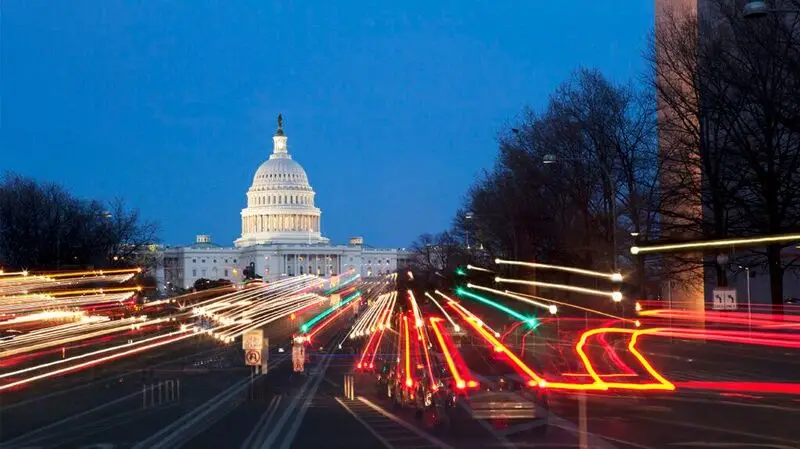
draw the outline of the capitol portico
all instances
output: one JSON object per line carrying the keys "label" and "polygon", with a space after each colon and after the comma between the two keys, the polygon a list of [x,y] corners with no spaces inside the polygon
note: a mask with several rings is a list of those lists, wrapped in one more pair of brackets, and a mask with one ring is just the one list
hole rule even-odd
{"label": "capitol portico", "polygon": [[302,166],[293,159],[288,150],[288,138],[284,133],[282,116],[278,115],[277,129],[273,138],[273,147],[268,159],[258,167],[246,195],[246,207],[241,210],[241,237],[235,240],[233,248],[213,244],[209,235],[198,235],[194,245],[167,247],[164,251],[164,282],[176,287],[189,288],[199,278],[241,280],[243,268],[251,267],[266,280],[295,275],[312,274],[328,277],[352,269],[367,277],[391,273],[407,262],[408,255],[404,250],[367,248],[360,237],[354,237],[345,245],[333,245],[321,233],[321,210],[315,206],[315,193]]}

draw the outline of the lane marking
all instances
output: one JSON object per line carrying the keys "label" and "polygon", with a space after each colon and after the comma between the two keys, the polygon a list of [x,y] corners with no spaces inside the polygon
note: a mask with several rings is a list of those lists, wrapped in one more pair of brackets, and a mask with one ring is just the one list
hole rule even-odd
{"label": "lane marking", "polygon": [[374,429],[366,422],[361,418],[354,413],[342,400],[337,397],[333,397],[338,403],[370,432],[382,444],[389,449],[393,449],[394,447]]}
{"label": "lane marking", "polygon": [[311,403],[316,393],[328,367],[333,359],[329,357],[328,358],[324,367],[319,367],[318,375],[312,388],[308,393],[304,402],[297,414],[291,428],[284,438],[281,449],[289,449],[294,440],[296,434]]}
{"label": "lane marking", "polygon": [[182,430],[187,422],[197,421],[198,417],[202,417],[213,411],[224,402],[229,399],[248,384],[251,379],[245,378],[234,384],[179,418],[144,440],[136,444],[132,449],[147,449],[162,445],[169,440],[174,438],[178,430]]}
{"label": "lane marking", "polygon": [[18,444],[26,440],[30,440],[32,436],[48,431],[53,428],[80,418],[101,410],[105,409],[122,402],[135,397],[140,397],[142,391],[138,391],[99,406],[73,415],[53,423],[44,426],[5,442],[5,444],[10,445]]}
{"label": "lane marking", "polygon": [[264,413],[261,416],[239,448],[242,449],[247,449],[251,447],[254,441],[258,441],[255,436],[260,435],[271,420],[275,413],[281,399],[281,395],[273,397]]}
{"label": "lane marking", "polygon": [[734,447],[738,448],[749,447],[767,448],[776,449],[795,449],[797,448],[784,445],[753,443],[739,443],[717,442],[712,442],[696,441],[694,442],[682,442],[670,443],[670,445],[675,446],[711,447]]}
{"label": "lane marking", "polygon": [[381,414],[407,429],[413,432],[442,449],[455,449],[441,440],[420,430],[401,419],[388,412],[381,407],[373,403],[362,396],[358,396],[357,399]]}
{"label": "lane marking", "polygon": [[[288,408],[283,413],[273,429],[267,437],[257,448],[268,449],[272,447],[273,442],[277,439],[286,423],[294,412],[294,410],[303,398],[306,391],[311,383],[316,380],[320,380],[309,376],[298,393],[293,399]],[[324,362],[330,359],[326,358]]]}
{"label": "lane marking", "polygon": [[[560,428],[575,435],[580,436],[581,431],[575,424],[563,418],[557,416],[552,413],[549,413],[548,422],[552,425]],[[591,448],[611,449],[620,449],[605,440],[603,436],[589,432],[587,432],[587,435]],[[626,442],[625,444],[631,444]],[[639,446],[641,448],[645,447]]]}
{"label": "lane marking", "polygon": [[751,433],[749,432],[737,431],[698,424],[690,423],[682,421],[678,421],[666,420],[644,416],[639,416],[638,419],[650,421],[663,424],[676,425],[703,430],[716,432],[761,439],[775,441],[783,443],[796,443],[796,441],[789,440],[782,438]]}

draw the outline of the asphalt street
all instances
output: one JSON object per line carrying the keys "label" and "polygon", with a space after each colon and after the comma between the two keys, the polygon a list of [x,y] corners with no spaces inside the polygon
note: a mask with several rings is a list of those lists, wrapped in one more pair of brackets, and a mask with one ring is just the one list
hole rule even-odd
{"label": "asphalt street", "polygon": [[[276,352],[290,331],[289,327],[274,333],[268,373],[254,378],[244,365],[242,349],[199,336],[158,353],[126,359],[95,372],[86,371],[59,379],[51,379],[2,396],[0,431],[3,448],[302,448],[446,447],[461,448],[511,447],[577,447],[581,437],[581,407],[585,407],[585,437],[590,448],[743,447],[800,448],[800,400],[788,395],[738,394],[679,388],[676,392],[603,392],[580,394],[552,391],[549,433],[544,437],[533,436],[528,428],[499,423],[479,422],[463,425],[451,432],[437,430],[424,420],[417,420],[409,409],[395,410],[375,386],[375,374],[358,374],[354,401],[343,398],[342,378],[354,368],[362,341],[342,341],[349,323],[342,319],[317,335],[305,373],[293,373],[288,352]],[[798,375],[797,362],[781,349],[768,350],[652,339],[642,342],[641,349],[667,378],[705,380],[724,378],[790,380]],[[387,339],[382,348],[383,357],[394,357],[392,339]]]}

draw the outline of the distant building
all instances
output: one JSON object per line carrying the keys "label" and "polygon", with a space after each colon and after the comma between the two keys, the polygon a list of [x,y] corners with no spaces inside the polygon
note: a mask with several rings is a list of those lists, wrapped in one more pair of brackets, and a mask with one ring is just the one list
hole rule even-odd
{"label": "distant building", "polygon": [[163,277],[165,284],[183,288],[190,288],[198,278],[227,279],[235,282],[241,280],[244,268],[250,267],[267,281],[284,276],[311,274],[328,277],[353,269],[364,277],[387,274],[407,265],[408,253],[398,249],[378,249],[365,246],[362,237],[352,237],[347,245],[335,245],[322,235],[320,226],[321,210],[314,205],[315,193],[302,166],[292,159],[288,151],[288,139],[284,133],[280,114],[277,131],[273,137],[273,152],[257,169],[251,186],[247,193],[247,205],[241,212],[241,236],[228,248],[213,243],[209,235],[198,235],[193,245],[168,247],[164,250]]}

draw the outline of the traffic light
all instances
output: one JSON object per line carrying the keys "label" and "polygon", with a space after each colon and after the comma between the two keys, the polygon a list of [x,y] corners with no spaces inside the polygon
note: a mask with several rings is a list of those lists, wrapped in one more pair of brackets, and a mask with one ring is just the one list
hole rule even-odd
{"label": "traffic light", "polygon": [[462,266],[460,266],[455,269],[455,274],[458,276],[467,276],[467,271],[466,267]]}

